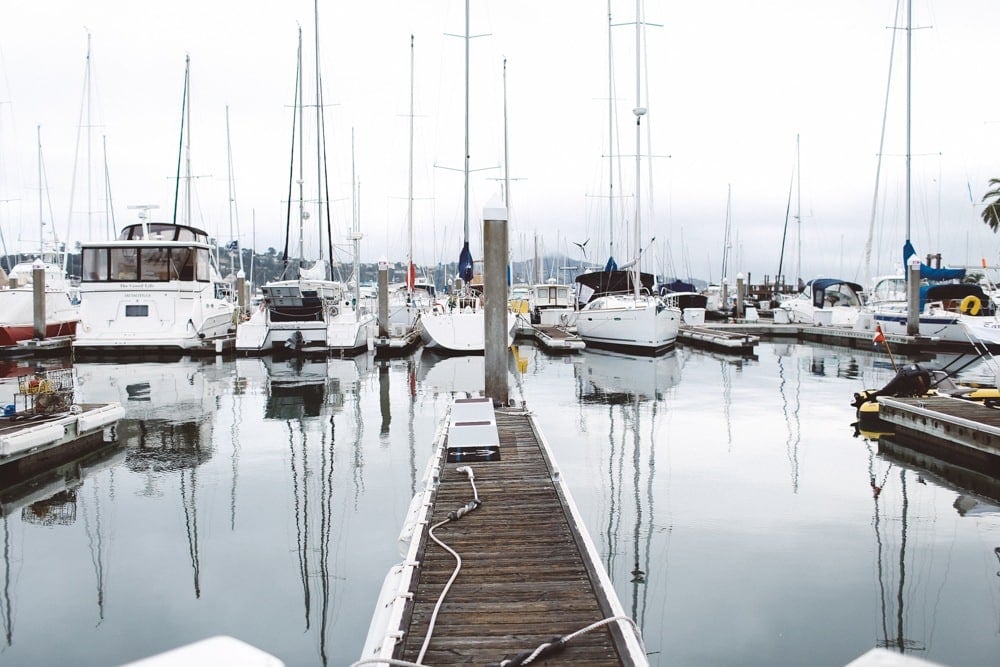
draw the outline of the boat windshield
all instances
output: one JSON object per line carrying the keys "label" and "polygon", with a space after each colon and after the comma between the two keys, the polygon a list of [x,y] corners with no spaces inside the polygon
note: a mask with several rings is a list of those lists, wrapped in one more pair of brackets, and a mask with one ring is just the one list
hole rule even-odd
{"label": "boat windshield", "polygon": [[114,282],[131,281],[152,282],[187,281],[210,282],[210,256],[208,248],[200,248],[143,246],[145,247],[100,247],[83,249],[83,282]]}
{"label": "boat windshield", "polygon": [[200,243],[208,243],[208,237],[206,233],[195,228],[167,223],[149,223],[144,226],[141,222],[123,227],[118,240],[136,240],[145,238],[145,227],[149,232],[149,240],[193,242]]}

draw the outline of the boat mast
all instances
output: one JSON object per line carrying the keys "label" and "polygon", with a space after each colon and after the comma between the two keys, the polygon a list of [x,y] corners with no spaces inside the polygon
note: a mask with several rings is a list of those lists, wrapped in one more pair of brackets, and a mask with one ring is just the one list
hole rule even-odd
{"label": "boat mast", "polygon": [[728,260],[731,247],[731,184],[727,184],[727,200],[726,217],[724,233],[724,237],[723,258],[721,270],[721,277],[723,281],[727,280],[728,272]]}
{"label": "boat mast", "polygon": [[642,106],[641,95],[641,45],[642,29],[640,9],[641,0],[636,0],[636,105],[633,111],[636,118],[636,188],[634,236],[634,249],[635,255],[633,271],[634,277],[634,294],[637,300],[640,295],[640,284],[641,274],[640,270],[641,208],[641,119],[647,110]]}
{"label": "boat mast", "polygon": [[[192,221],[191,210],[191,195],[192,179],[190,150],[191,146],[191,135],[190,124],[191,119],[190,100],[186,103],[185,135],[185,216],[186,214],[185,224],[191,225]],[[189,98],[190,90],[190,83],[189,78],[186,73],[186,84],[185,96]],[[189,56],[186,56],[186,70],[189,70]]]}
{"label": "boat mast", "polygon": [[[185,151],[184,147],[185,143],[186,131],[188,131],[186,119],[189,117],[187,109],[188,105],[189,83],[190,56],[186,54],[185,61],[185,72],[183,88],[181,121],[180,144],[178,154],[178,158],[175,181],[175,194],[172,220],[173,224],[177,224],[181,179],[181,166]],[[190,176],[190,166],[188,161],[187,168],[187,175]]]}
{"label": "boat mast", "polygon": [[503,64],[503,108],[504,130],[504,202],[507,209],[509,223],[511,213],[510,194],[509,163],[507,120],[506,59],[504,57]]}
{"label": "boat mast", "polygon": [[355,171],[354,128],[352,128],[351,141],[352,170],[353,228],[351,237],[353,246],[354,295],[355,301],[354,313],[356,322],[360,319],[360,271],[359,248],[361,236],[360,231],[360,184],[356,181]]}
{"label": "boat mast", "polygon": [[609,194],[608,198],[609,208],[609,257],[613,258],[614,254],[614,181],[613,177],[614,163],[614,117],[612,43],[612,24],[611,0],[608,0],[608,129],[608,144]]}
{"label": "boat mast", "polygon": [[802,281],[801,258],[802,236],[801,229],[801,177],[800,150],[799,139],[797,134],[796,149],[796,191],[797,205],[796,212],[797,234],[797,262],[796,271],[797,275],[796,288]]}
{"label": "boat mast", "polygon": [[[299,176],[297,181],[299,192],[299,238],[298,261],[298,272],[296,277],[300,279],[304,256],[304,223],[309,214],[305,211],[304,192],[304,162],[303,149],[304,143],[302,130],[304,119],[303,91],[304,85],[300,85],[297,90],[298,96],[297,102],[299,119],[299,150],[298,154],[299,160]],[[301,39],[300,35],[299,58],[299,71],[302,71],[301,57],[302,59]]]}
{"label": "boat mast", "polygon": [[39,205],[39,258],[44,254],[44,223],[43,190],[44,185],[43,178],[42,153],[42,148],[40,134],[40,124],[36,128],[38,157],[37,162],[38,173],[39,193],[38,197]]}
{"label": "boat mast", "polygon": [[907,15],[906,38],[907,51],[906,72],[906,155],[905,159],[906,169],[906,187],[905,192],[906,202],[905,211],[906,233],[906,241],[910,242],[911,218],[911,97],[911,63],[912,41],[912,0],[907,0]]}
{"label": "boat mast", "polygon": [[[318,0],[314,0],[314,37],[316,120],[317,205],[317,222],[319,253],[319,258],[323,259],[323,207],[327,207],[327,220],[329,225],[328,189],[324,187],[325,175],[325,125],[323,121],[323,101],[320,62],[320,50],[318,8]],[[332,278],[333,263],[332,248],[332,239],[330,239],[329,265],[325,270],[324,278]]]}
{"label": "boat mast", "polygon": [[414,37],[411,33],[410,45],[411,49],[410,68],[410,92],[409,139],[408,189],[407,228],[408,239],[406,277],[407,294],[412,297],[415,279],[415,274],[411,280],[411,274],[414,270],[413,265],[413,143],[414,121]]}
{"label": "boat mast", "polygon": [[464,153],[464,239],[465,247],[469,248],[469,172],[470,166],[469,145],[469,109],[470,99],[469,86],[470,82],[469,73],[470,45],[470,2],[466,0],[465,7],[465,76]]}
{"label": "boat mast", "polygon": [[[238,213],[236,209],[235,187],[230,134],[229,113],[229,107],[227,104],[225,108],[226,116],[227,154],[228,162],[228,180],[229,215],[230,237],[235,242],[235,249],[230,245],[230,268],[234,264],[232,254],[236,252],[239,258],[239,271],[242,273],[244,269],[242,253],[238,239]],[[234,233],[234,219],[236,228]]]}

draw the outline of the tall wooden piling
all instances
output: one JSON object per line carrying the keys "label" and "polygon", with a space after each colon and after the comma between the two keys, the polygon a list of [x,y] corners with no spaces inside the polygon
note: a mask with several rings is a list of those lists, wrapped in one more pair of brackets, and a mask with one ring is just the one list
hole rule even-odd
{"label": "tall wooden piling", "polygon": [[32,272],[33,288],[33,325],[34,338],[38,340],[44,340],[46,335],[45,274],[44,268],[40,260],[35,262]]}
{"label": "tall wooden piling", "polygon": [[501,204],[484,208],[484,317],[485,393],[497,405],[507,405],[509,396],[509,388],[507,383],[508,337],[507,277],[508,248],[507,208]]}

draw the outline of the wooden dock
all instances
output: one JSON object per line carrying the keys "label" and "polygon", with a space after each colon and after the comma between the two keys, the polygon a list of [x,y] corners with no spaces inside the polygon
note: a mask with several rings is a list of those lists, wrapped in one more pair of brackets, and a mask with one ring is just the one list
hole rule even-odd
{"label": "wooden dock", "polygon": [[[457,422],[452,416],[450,427],[439,432],[437,452],[425,476],[425,489],[414,498],[400,540],[409,544],[404,561],[392,570],[382,589],[362,659],[372,665],[386,658],[437,665],[491,664],[533,651],[554,638],[571,636],[562,650],[544,659],[544,665],[648,665],[639,637],[629,621],[530,412],[516,408],[494,409],[495,422],[499,451],[498,461],[490,448],[456,447],[456,430],[489,428],[488,418]],[[456,558],[430,538],[429,528],[434,526],[434,535],[461,556],[461,569],[443,598],[439,611],[434,611],[455,569]],[[481,504],[463,515],[476,494]],[[570,636],[594,624],[600,624],[591,631]],[[433,618],[431,640],[423,647]]]}
{"label": "wooden dock", "polygon": [[914,449],[994,476],[1000,476],[1000,409],[985,406],[982,402],[944,396],[910,398],[879,397],[879,417],[883,421],[893,425],[897,439],[902,438]]}

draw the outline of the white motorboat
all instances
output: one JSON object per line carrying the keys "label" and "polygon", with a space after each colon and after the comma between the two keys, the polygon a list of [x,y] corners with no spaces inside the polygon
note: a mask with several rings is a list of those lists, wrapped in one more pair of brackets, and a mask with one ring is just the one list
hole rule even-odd
{"label": "white motorboat", "polygon": [[206,232],[186,225],[146,221],[126,226],[116,240],[104,242],[86,242],[82,244],[82,266],[80,322],[73,345],[77,352],[144,350],[165,351],[215,350],[216,343],[230,337],[235,329],[236,306],[214,262],[214,252]]}
{"label": "white motorboat", "polygon": [[824,326],[854,327],[863,308],[862,301],[863,288],[859,284],[836,278],[817,278],[807,282],[799,293],[794,297],[782,300],[779,305],[789,323]]}

